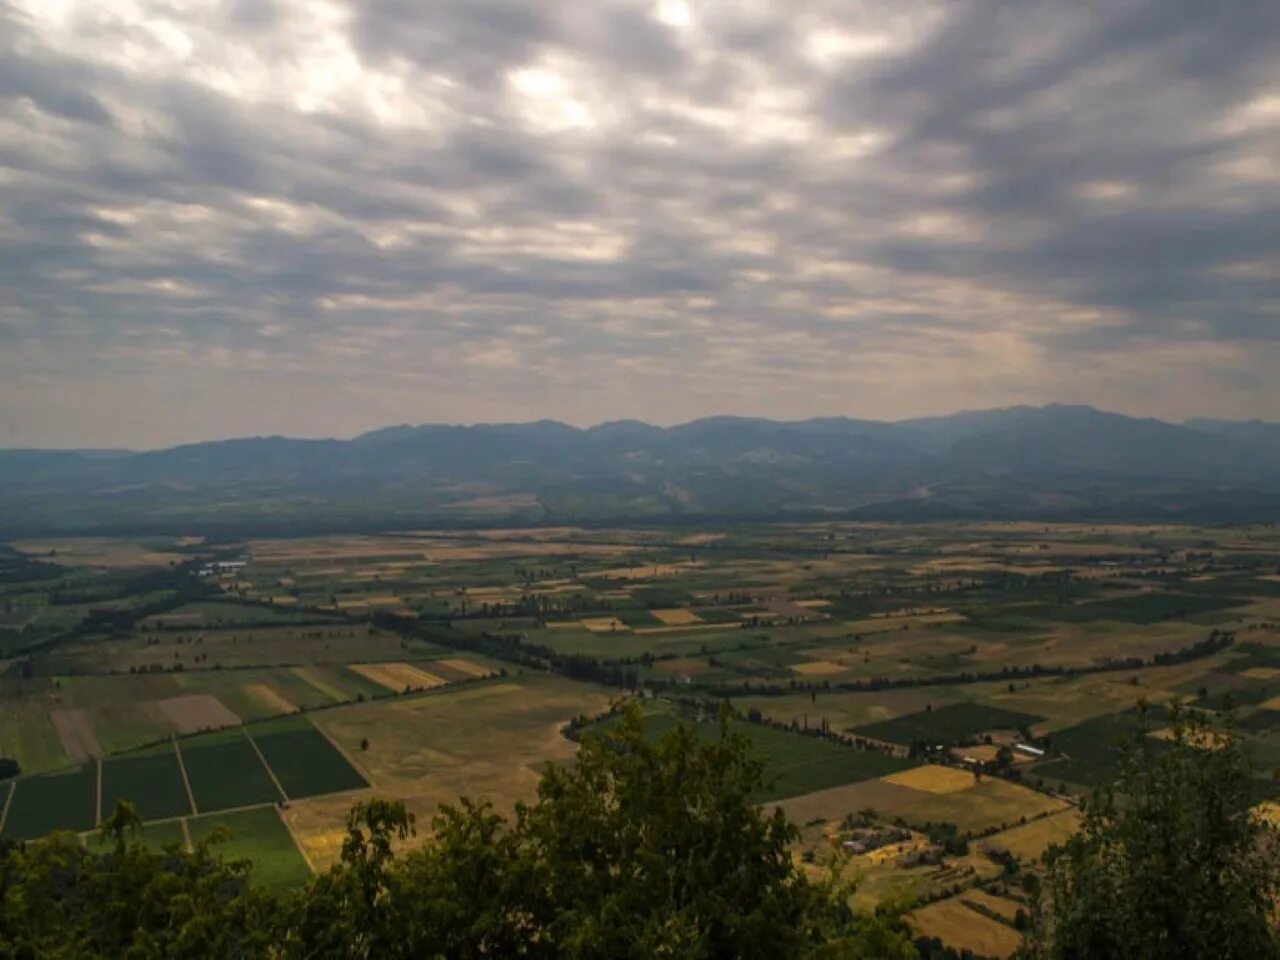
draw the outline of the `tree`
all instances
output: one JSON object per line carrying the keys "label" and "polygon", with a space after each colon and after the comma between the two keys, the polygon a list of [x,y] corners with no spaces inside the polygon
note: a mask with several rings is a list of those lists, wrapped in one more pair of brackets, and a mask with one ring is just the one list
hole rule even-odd
{"label": "tree", "polygon": [[138,818],[130,803],[120,803],[104,825],[99,843],[86,847],[76,835],[62,831],[42,840],[0,851],[0,957],[55,957],[65,960],[111,957],[138,958],[267,957],[275,937],[274,897],[249,885],[247,861],[224,862],[214,851],[220,835],[200,843],[190,855],[173,846],[163,854],[152,853],[134,837],[140,828]]}
{"label": "tree", "polygon": [[1171,708],[1168,746],[1140,733],[1128,747],[1118,780],[1085,800],[1080,834],[1045,855],[1046,876],[1035,899],[1026,957],[1045,960],[1127,957],[1131,960],[1238,960],[1280,957],[1275,904],[1280,888],[1280,863],[1275,830],[1252,811],[1254,778],[1243,744],[1229,731],[1212,731],[1200,716]]}

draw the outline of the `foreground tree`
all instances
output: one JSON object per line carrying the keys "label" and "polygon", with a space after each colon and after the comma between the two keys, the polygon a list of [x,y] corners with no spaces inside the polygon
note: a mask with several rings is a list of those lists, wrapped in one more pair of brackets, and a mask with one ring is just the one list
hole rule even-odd
{"label": "foreground tree", "polygon": [[140,822],[131,805],[122,802],[103,826],[98,850],[88,848],[72,833],[59,833],[40,841],[0,851],[0,958],[71,960],[110,957],[148,959],[268,956],[275,938],[276,899],[247,882],[247,863],[227,863],[215,854],[218,839],[197,845],[193,853],[152,853],[134,838]]}
{"label": "foreground tree", "polygon": [[1280,956],[1275,907],[1280,889],[1280,850],[1274,828],[1253,811],[1257,782],[1243,744],[1229,731],[1212,731],[1200,716],[1173,709],[1170,715],[1170,737],[1167,743],[1139,735],[1129,749],[1118,781],[1098,791],[1083,804],[1083,828],[1073,839],[1046,854],[1046,873],[1024,957],[1036,960],[1088,960],[1123,957],[1133,960],[1254,960]]}

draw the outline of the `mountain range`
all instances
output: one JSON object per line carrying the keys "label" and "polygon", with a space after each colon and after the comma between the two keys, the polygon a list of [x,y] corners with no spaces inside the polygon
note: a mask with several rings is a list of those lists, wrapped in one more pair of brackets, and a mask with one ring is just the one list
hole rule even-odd
{"label": "mountain range", "polygon": [[162,450],[0,450],[0,536],[122,532],[287,533],[428,525],[457,526],[847,517],[872,519],[1043,518],[1242,520],[1280,520],[1280,423],[1195,419],[1182,424],[1135,418],[1082,406],[1014,407],[892,422],[831,417],[788,422],[720,415],[666,428],[628,419],[582,429],[551,420],[514,424],[393,426],[342,441],[261,437],[189,444]]}

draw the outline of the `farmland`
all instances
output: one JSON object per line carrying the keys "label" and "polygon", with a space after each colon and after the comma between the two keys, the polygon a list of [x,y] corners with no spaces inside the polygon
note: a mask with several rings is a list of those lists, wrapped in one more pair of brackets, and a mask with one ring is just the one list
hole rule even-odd
{"label": "farmland", "polygon": [[1230,697],[1243,735],[1263,764],[1280,765],[1280,535],[1268,528],[1018,523],[903,524],[835,522],[724,526],[716,529],[551,527],[534,530],[423,531],[208,543],[194,539],[20,541],[30,578],[1,582],[0,755],[17,760],[23,773],[0,784],[0,836],[31,837],[58,828],[87,833],[119,798],[138,807],[148,845],[197,841],[222,822],[236,833],[225,852],[249,857],[266,883],[291,885],[337,858],[350,804],[372,795],[402,801],[425,830],[440,805],[470,795],[506,812],[533,796],[544,765],[572,762],[577,740],[607,726],[619,701],[639,697],[651,737],[684,722],[703,740],[718,736],[721,705],[765,767],[760,803],[781,808],[801,829],[796,853],[819,861],[858,830],[901,830],[906,838],[853,858],[865,878],[855,897],[861,906],[891,894],[920,901],[912,919],[925,934],[999,955],[1014,941],[995,892],[1005,850],[1026,868],[1076,826],[1078,796],[1114,773],[1138,703],[1182,702],[1213,717]]}

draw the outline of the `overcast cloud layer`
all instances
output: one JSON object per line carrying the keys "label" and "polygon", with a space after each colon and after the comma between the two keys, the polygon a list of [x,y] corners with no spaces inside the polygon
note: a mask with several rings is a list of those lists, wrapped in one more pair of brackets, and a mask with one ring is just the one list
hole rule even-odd
{"label": "overcast cloud layer", "polygon": [[150,445],[242,434],[345,435],[388,422],[562,419],[579,424],[628,416],[666,423],[724,411],[786,418],[838,413],[884,418],[1056,399],[1173,418],[1199,413],[1280,419],[1280,4],[1273,0],[934,2],[550,2],[503,0],[0,0],[0,445]]}

